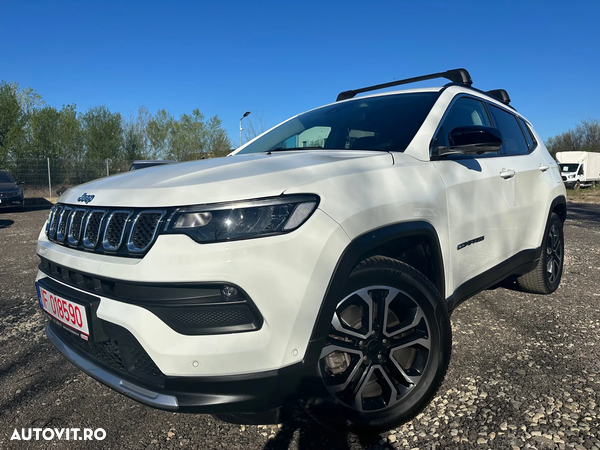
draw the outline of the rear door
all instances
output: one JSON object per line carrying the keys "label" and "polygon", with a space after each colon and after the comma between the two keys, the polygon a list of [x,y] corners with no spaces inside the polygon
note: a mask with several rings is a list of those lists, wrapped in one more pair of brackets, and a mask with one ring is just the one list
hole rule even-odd
{"label": "rear door", "polygon": [[527,250],[537,249],[541,244],[542,236],[548,216],[549,200],[548,194],[554,186],[554,180],[550,171],[550,167],[537,149],[537,143],[534,137],[525,121],[508,110],[497,106],[489,104],[488,106],[496,127],[500,130],[503,140],[503,152],[509,157],[511,166],[516,172],[516,218],[515,253]]}
{"label": "rear door", "polygon": [[[486,155],[450,155],[437,158],[431,155],[436,167],[442,178],[446,188],[449,219],[449,236],[451,251],[451,284],[454,290],[467,281],[506,260],[514,254],[516,218],[516,175],[511,158],[504,154],[488,154]],[[447,111],[433,140],[432,153],[437,146],[448,146],[448,133],[455,127],[473,125],[494,126],[484,102],[474,97],[463,95],[454,99]]]}

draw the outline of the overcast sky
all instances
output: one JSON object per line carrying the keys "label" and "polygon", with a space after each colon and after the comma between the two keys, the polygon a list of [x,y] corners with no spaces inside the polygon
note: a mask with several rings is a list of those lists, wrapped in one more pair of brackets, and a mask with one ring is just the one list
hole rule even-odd
{"label": "overcast sky", "polygon": [[[292,115],[334,101],[338,91],[460,67],[468,68],[478,89],[506,88],[514,104],[532,123],[544,140],[569,129],[585,118],[600,118],[600,1],[437,2],[371,1],[273,1],[115,2],[1,1],[0,6],[0,79],[35,88],[51,106],[75,103],[79,112],[103,104],[127,117],[144,104],[153,113],[162,107],[177,116],[198,107],[205,116],[219,115],[234,144],[238,142],[238,120],[246,110],[272,126]],[[422,85],[443,85],[440,81]]]}

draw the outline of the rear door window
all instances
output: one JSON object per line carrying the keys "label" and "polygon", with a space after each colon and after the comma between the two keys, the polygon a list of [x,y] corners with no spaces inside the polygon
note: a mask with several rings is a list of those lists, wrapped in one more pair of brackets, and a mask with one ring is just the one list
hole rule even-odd
{"label": "rear door window", "polygon": [[537,146],[537,143],[529,127],[525,121],[521,118],[519,116],[518,120],[521,126],[527,142],[529,149],[532,150]]}

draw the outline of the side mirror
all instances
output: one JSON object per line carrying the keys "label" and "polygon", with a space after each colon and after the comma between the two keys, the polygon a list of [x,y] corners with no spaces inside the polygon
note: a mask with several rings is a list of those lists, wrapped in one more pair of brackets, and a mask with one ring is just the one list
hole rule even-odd
{"label": "side mirror", "polygon": [[496,153],[499,151],[502,145],[502,139],[500,131],[495,128],[475,125],[469,126],[457,127],[451,130],[449,134],[449,147],[437,147],[438,156],[454,154],[473,154]]}

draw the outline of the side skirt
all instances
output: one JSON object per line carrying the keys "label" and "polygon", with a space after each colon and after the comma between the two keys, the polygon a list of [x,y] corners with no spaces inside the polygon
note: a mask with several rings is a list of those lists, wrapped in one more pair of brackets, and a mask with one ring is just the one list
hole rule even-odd
{"label": "side skirt", "polygon": [[520,252],[508,259],[467,281],[458,287],[453,294],[446,299],[448,310],[451,311],[464,301],[482,291],[496,284],[513,275],[522,275],[534,269],[538,263],[541,253],[541,248],[526,250]]}

